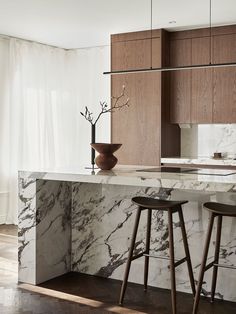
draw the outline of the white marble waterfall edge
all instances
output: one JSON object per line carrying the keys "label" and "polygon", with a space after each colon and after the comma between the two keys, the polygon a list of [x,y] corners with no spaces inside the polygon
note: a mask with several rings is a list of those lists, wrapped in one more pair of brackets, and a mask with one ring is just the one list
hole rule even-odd
{"label": "white marble waterfall edge", "polygon": [[71,268],[71,183],[67,182],[51,181],[26,179],[20,178],[19,183],[19,198],[18,249],[19,281],[34,284],[38,284],[45,281],[68,272]]}
{"label": "white marble waterfall edge", "polygon": [[[135,213],[135,206],[131,204],[131,197],[138,195],[149,195],[166,199],[186,199],[190,202],[184,206],[184,214],[195,278],[197,280],[208,220],[208,212],[202,209],[202,203],[211,199],[236,204],[236,193],[204,191],[172,188],[137,186],[107,183],[83,183],[59,180],[46,180],[42,178],[37,179],[28,175],[20,176],[19,185],[19,281],[36,284],[65,273],[71,270],[110,278],[121,279],[123,275]],[[153,254],[168,256],[168,236],[166,215],[160,212],[155,212],[152,218],[152,237],[151,246]],[[221,263],[236,264],[236,225],[234,219],[228,218],[224,220],[221,250]],[[228,270],[220,269],[217,287],[217,297],[236,302],[236,272]],[[151,258],[149,284],[157,287],[170,288],[169,271],[167,262]],[[176,270],[177,286],[178,291],[191,292],[186,265],[182,265]],[[139,259],[133,262],[130,275],[130,281],[142,283],[143,277],[143,260]],[[180,232],[177,216],[174,220],[175,236],[176,258],[182,258],[183,252]],[[136,253],[144,247],[146,214],[143,214],[136,244]],[[205,276],[204,291],[207,295],[210,290],[211,270]],[[213,256],[214,241],[213,237],[209,258],[209,262]]]}

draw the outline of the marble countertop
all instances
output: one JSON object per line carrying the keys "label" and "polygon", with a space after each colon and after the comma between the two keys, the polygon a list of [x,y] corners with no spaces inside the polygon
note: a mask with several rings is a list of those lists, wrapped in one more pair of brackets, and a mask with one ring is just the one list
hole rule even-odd
{"label": "marble countertop", "polygon": [[176,164],[189,164],[206,165],[225,166],[236,166],[236,160],[228,158],[214,159],[215,158],[205,157],[175,157],[171,158],[161,158],[161,163]]}
{"label": "marble countertop", "polygon": [[65,181],[73,182],[94,183],[108,184],[121,185],[165,188],[202,191],[221,192],[236,192],[236,174],[227,176],[209,175],[188,174],[151,172],[137,172],[136,170],[152,168],[154,167],[136,166],[118,166],[110,171],[106,171],[96,170],[93,172],[90,170],[82,168],[74,169],[56,169],[44,171],[19,171],[19,179],[36,180],[40,179],[44,180]]}

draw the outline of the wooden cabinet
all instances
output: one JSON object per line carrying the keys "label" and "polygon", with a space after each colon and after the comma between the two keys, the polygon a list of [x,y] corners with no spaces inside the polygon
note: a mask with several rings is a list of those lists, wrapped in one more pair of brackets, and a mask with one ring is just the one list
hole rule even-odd
{"label": "wooden cabinet", "polygon": [[124,84],[126,87],[126,92],[130,99],[130,106],[126,109],[118,111],[112,113],[112,143],[122,143],[122,147],[116,154],[120,164],[147,165],[159,165],[161,154],[160,148],[161,124],[161,101],[160,94],[161,86],[161,73],[135,73],[131,74],[119,75],[112,77],[112,94],[115,95],[119,94]]}
{"label": "wooden cabinet", "polygon": [[[160,165],[160,160],[162,152],[164,157],[167,153],[174,151],[174,155],[179,155],[179,141],[180,133],[176,126],[169,123],[166,118],[169,114],[169,106],[168,97],[164,98],[164,90],[168,83],[168,77],[162,78],[163,74],[160,72],[148,72],[146,73],[134,73],[111,76],[111,91],[112,95],[118,95],[121,91],[124,84],[126,87],[126,93],[130,99],[130,106],[122,110],[113,112],[111,116],[111,139],[113,143],[122,143],[122,147],[116,154],[120,164],[143,165],[147,165],[156,166]],[[165,33],[155,29],[152,34],[154,38],[151,43],[150,32],[140,32],[112,35],[111,40],[112,46],[111,50],[112,54],[111,67],[113,71],[118,70],[125,70],[145,68],[156,67],[161,67],[162,61],[166,59],[166,53],[162,54],[165,43],[165,38],[161,36]]]}
{"label": "wooden cabinet", "polygon": [[[171,103],[170,120],[173,123],[191,123],[191,70],[180,70],[171,72],[170,76],[171,81],[170,86],[170,101]],[[177,66],[182,66],[191,65],[191,39],[180,39],[176,40],[170,40],[170,66],[174,67]]]}
{"label": "wooden cabinet", "polygon": [[[191,123],[212,123],[212,69],[193,69],[191,75],[192,79],[191,92]],[[206,64],[210,64],[210,37],[203,37],[201,38],[192,38],[192,65]]]}
{"label": "wooden cabinet", "polygon": [[[120,164],[160,165],[160,157],[171,156],[179,156],[180,140],[179,123],[236,123],[236,67],[227,67],[225,68],[192,69],[167,72],[157,72],[135,73],[111,76],[111,89],[112,95],[118,95],[125,84],[130,101],[130,107],[120,111],[113,112],[111,117],[112,141],[124,144],[117,154]],[[236,26],[213,27],[210,38],[209,28],[169,33],[163,30],[158,30],[111,35],[111,67],[112,71],[139,69],[154,67],[170,66],[175,67],[208,64],[212,61],[214,63],[236,62]]]}
{"label": "wooden cabinet", "polygon": [[[178,70],[171,73],[171,123],[212,123],[212,69],[191,69],[189,70]],[[192,38],[178,39],[171,41],[171,66],[183,66],[205,64],[209,64],[210,60],[210,42],[209,37],[196,37]],[[188,31],[188,36],[192,36],[191,35]]]}
{"label": "wooden cabinet", "polygon": [[160,50],[161,52],[161,43],[160,32],[154,32],[152,40],[151,39],[151,32],[143,31],[144,32],[139,32],[123,34],[113,35],[112,38],[111,53],[112,63],[111,65],[112,71],[127,70],[138,69],[142,69],[154,67],[160,67],[161,63]]}
{"label": "wooden cabinet", "polygon": [[[224,68],[214,68],[213,81],[213,123],[236,123],[236,67],[226,67]],[[226,34],[222,35],[217,35],[213,37],[213,63],[225,63],[236,62],[236,34]]]}
{"label": "wooden cabinet", "polygon": [[[223,68],[199,69],[185,70],[178,73],[171,74],[172,79],[171,88],[171,123],[236,123],[236,67],[225,67]],[[171,40],[171,66],[207,64],[211,63],[225,63],[236,62],[236,26],[229,27],[217,27],[212,29],[212,39],[207,32],[207,29],[178,32],[173,35],[174,39]]]}

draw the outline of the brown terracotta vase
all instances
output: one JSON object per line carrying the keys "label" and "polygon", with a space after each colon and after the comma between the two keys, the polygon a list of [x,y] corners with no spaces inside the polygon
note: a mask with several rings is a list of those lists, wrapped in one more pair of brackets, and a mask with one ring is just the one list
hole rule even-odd
{"label": "brown terracotta vase", "polygon": [[93,148],[95,150],[100,154],[95,158],[95,162],[98,167],[102,170],[109,170],[113,168],[116,164],[118,160],[113,154],[116,151],[120,148],[122,144],[118,144],[100,143],[92,143],[94,144],[90,144]]}

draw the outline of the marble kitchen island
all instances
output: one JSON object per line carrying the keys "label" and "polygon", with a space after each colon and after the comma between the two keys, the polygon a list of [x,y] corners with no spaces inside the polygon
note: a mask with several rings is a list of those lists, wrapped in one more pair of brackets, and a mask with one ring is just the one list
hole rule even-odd
{"label": "marble kitchen island", "polygon": [[[226,176],[149,172],[135,172],[146,167],[120,166],[110,171],[96,171],[92,174],[90,170],[80,169],[30,172],[24,171],[19,171],[19,281],[35,285],[68,272],[72,271],[116,279],[122,279],[134,220],[135,207],[131,202],[131,198],[137,195],[150,196],[165,199],[190,200],[183,208],[195,279],[197,279],[201,260],[206,228],[208,223],[208,212],[202,209],[202,203],[209,201],[218,201],[236,205],[236,174]],[[168,256],[168,231],[166,214],[161,212],[154,212],[152,219],[152,232],[151,247],[153,255],[162,256]],[[228,218],[223,221],[222,239],[220,255],[222,259],[221,263],[229,265],[236,265],[236,219]],[[220,269],[216,292],[216,297],[236,302],[236,272],[228,269]],[[152,258],[150,262],[149,285],[165,288],[170,288],[168,261]],[[187,292],[191,292],[187,271],[187,267],[184,263],[176,270],[177,290]],[[134,260],[131,268],[130,281],[142,283],[143,279],[143,259]],[[181,241],[180,229],[177,217],[174,221],[176,258],[181,258],[184,254]],[[145,232],[146,212],[142,217],[136,245],[136,253],[141,252],[145,242]],[[211,270],[205,274],[204,290],[206,294],[210,291]],[[209,258],[213,258],[214,241],[213,237]]]}

